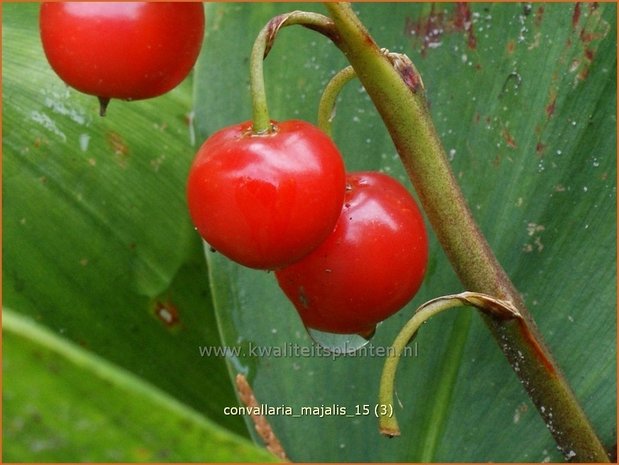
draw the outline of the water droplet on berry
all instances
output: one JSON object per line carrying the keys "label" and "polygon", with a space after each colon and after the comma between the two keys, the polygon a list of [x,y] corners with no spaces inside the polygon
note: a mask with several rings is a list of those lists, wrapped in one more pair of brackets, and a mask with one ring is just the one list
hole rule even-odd
{"label": "water droplet on berry", "polygon": [[312,340],[323,348],[335,355],[351,354],[368,344],[375,333],[375,328],[370,331],[363,334],[340,334],[325,332],[308,327],[306,329]]}

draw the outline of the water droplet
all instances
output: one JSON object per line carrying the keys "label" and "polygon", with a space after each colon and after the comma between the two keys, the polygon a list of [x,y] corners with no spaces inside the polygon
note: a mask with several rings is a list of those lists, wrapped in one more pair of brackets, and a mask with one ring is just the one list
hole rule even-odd
{"label": "water droplet", "polygon": [[87,152],[89,144],[90,140],[90,135],[85,133],[81,133],[79,137],[79,142],[80,148],[83,152]]}
{"label": "water droplet", "polygon": [[340,334],[324,332],[311,328],[306,328],[312,340],[322,347],[335,355],[344,354],[351,354],[368,344],[373,336],[375,331],[375,329],[371,331],[371,334]]}
{"label": "water droplet", "polygon": [[545,166],[544,165],[543,160],[540,160],[538,164],[538,172],[540,173],[544,171],[545,170]]}
{"label": "water droplet", "polygon": [[56,124],[47,114],[36,111],[32,111],[30,114],[30,118],[35,122],[43,126],[44,128],[60,138],[64,142],[66,142],[67,138],[65,134],[58,128]]}

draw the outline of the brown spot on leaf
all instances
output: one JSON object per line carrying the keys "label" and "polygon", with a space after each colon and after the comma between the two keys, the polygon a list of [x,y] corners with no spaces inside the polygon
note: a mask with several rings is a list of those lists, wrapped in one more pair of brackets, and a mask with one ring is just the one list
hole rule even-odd
{"label": "brown spot on leaf", "polygon": [[584,28],[583,28],[580,33],[580,40],[584,43],[588,43],[594,40],[595,36],[593,33],[588,31]]}
{"label": "brown spot on leaf", "polygon": [[536,27],[540,27],[543,19],[544,12],[545,10],[543,5],[542,5],[537,8],[535,15],[535,18],[534,23]]}
{"label": "brown spot on leaf", "polygon": [[545,112],[546,110],[547,117],[550,119],[553,115],[555,110],[556,104],[556,95],[551,96],[551,100],[546,107]]}
{"label": "brown spot on leaf", "polygon": [[129,149],[121,135],[115,132],[110,132],[105,136],[108,143],[113,152],[116,157],[117,161],[122,168],[126,167],[127,160],[129,155]]}
{"label": "brown spot on leaf", "polygon": [[127,155],[129,150],[122,137],[118,133],[114,132],[109,132],[106,137],[108,143],[110,147],[111,147],[115,154],[120,155]]}
{"label": "brown spot on leaf", "polygon": [[576,3],[574,7],[573,13],[572,16],[572,28],[576,28],[579,22],[581,14],[581,7],[580,3]]}
{"label": "brown spot on leaf", "polygon": [[515,50],[515,42],[512,38],[512,40],[509,40],[506,47],[507,51],[508,54],[512,54]]}
{"label": "brown spot on leaf", "polygon": [[467,44],[470,49],[476,49],[477,41],[473,28],[472,15],[469,3],[465,2],[459,2],[456,6],[456,16],[454,22],[455,29],[465,31],[467,38]]}
{"label": "brown spot on leaf", "polygon": [[430,14],[426,17],[420,17],[415,21],[407,17],[405,21],[405,34],[422,40],[421,49],[421,55],[425,56],[428,48],[432,48],[441,43],[441,37],[444,31],[444,26],[445,20],[443,11],[437,12],[435,4],[432,4]]}
{"label": "brown spot on leaf", "polygon": [[502,136],[507,146],[511,148],[517,148],[517,145],[516,141],[511,133],[507,127],[504,127],[502,131]]}
{"label": "brown spot on leaf", "polygon": [[573,31],[572,40],[568,40],[566,48],[576,47],[576,53],[572,52],[574,57],[571,62],[568,69],[570,73],[575,73],[574,80],[574,85],[588,78],[591,66],[596,56],[596,51],[599,46],[600,41],[606,38],[611,29],[610,24],[601,16],[601,12],[598,8],[597,4],[589,3],[587,10],[583,10],[582,4],[577,4],[574,8],[572,20]]}
{"label": "brown spot on leaf", "polygon": [[444,9],[437,10],[436,4],[432,4],[428,16],[422,16],[415,20],[406,17],[405,24],[405,34],[421,41],[421,55],[426,57],[427,49],[439,47],[443,39],[443,35],[458,32],[465,32],[467,46],[471,49],[476,49],[477,45],[477,39],[475,35],[470,5],[466,2],[459,2],[451,12]]}
{"label": "brown spot on leaf", "polygon": [[580,71],[578,74],[578,79],[582,81],[586,80],[588,78],[589,72],[589,68],[588,66],[584,66]]}
{"label": "brown spot on leaf", "polygon": [[176,307],[172,302],[168,301],[157,301],[154,306],[154,313],[158,320],[162,322],[165,326],[169,328],[174,327],[180,324],[180,320],[178,311]]}

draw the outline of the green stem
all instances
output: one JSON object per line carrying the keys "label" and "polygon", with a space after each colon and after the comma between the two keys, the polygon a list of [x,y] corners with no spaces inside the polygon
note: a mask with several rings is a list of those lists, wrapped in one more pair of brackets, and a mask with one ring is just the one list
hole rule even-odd
{"label": "green stem", "polygon": [[608,461],[608,457],[598,437],[542,339],[520,295],[497,260],[474,220],[452,172],[435,129],[425,101],[421,79],[413,66],[401,62],[398,67],[380,51],[373,39],[354,13],[350,5],[345,3],[325,3],[340,35],[339,47],[346,55],[385,123],[440,242],[465,288],[512,302],[523,318],[505,321],[484,315],[485,321],[566,457],[581,461]]}
{"label": "green stem", "polygon": [[337,98],[344,86],[354,78],[357,76],[352,66],[348,66],[336,74],[328,83],[324,90],[319,103],[318,114],[318,127],[329,136],[332,136],[332,121],[335,115],[335,110]]}
{"label": "green stem", "polygon": [[268,31],[268,26],[261,30],[254,43],[250,58],[250,83],[252,102],[252,109],[253,113],[252,118],[253,124],[252,128],[254,134],[261,134],[268,133],[271,128],[271,123],[268,108],[264,79],[263,66],[263,62],[265,54]]}
{"label": "green stem", "polygon": [[319,32],[328,37],[337,45],[338,39],[332,20],[324,15],[308,12],[295,11],[274,17],[260,32],[253,45],[250,60],[250,83],[253,113],[252,118],[253,123],[252,132],[257,135],[269,133],[272,129],[269,114],[264,79],[263,62],[271,48],[278,32],[283,27],[293,25],[301,25]]}
{"label": "green stem", "polygon": [[448,309],[466,306],[474,306],[502,320],[522,317],[510,302],[502,301],[486,295],[477,293],[465,292],[460,294],[445,296],[427,302],[417,309],[414,315],[403,327],[393,343],[384,365],[379,388],[379,404],[390,407],[381,411],[379,417],[379,427],[382,434],[392,437],[400,434],[394,407],[394,385],[397,366],[404,349],[424,322],[432,317]]}

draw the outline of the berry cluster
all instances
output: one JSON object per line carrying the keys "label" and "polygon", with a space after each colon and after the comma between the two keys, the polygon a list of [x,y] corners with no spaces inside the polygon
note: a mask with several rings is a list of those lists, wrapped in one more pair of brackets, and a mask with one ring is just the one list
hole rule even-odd
{"label": "berry cluster", "polygon": [[[424,277],[428,253],[427,238],[422,215],[408,191],[395,180],[378,172],[346,173],[342,156],[331,138],[320,129],[304,121],[270,122],[263,114],[261,126],[255,120],[224,128],[209,137],[199,150],[189,172],[187,191],[189,211],[196,228],[205,241],[225,256],[247,267],[274,271],[280,287],[296,308],[306,327],[330,333],[370,335],[376,324],[402,308],[416,293]],[[200,51],[204,30],[204,14],[202,3],[94,2],[42,3],[40,14],[40,31],[44,51],[53,69],[70,86],[100,99],[102,115],[110,99],[136,100],[158,96],[172,89],[188,75]],[[256,92],[253,106],[267,111],[263,96]],[[258,49],[257,58],[262,61],[264,50]]]}
{"label": "berry cluster", "polygon": [[251,121],[226,128],[212,135],[199,150],[190,170],[188,181],[188,206],[195,226],[206,242],[223,255],[247,267],[274,270],[280,287],[295,306],[306,327],[330,333],[372,335],[377,323],[401,309],[416,293],[424,277],[428,253],[427,239],[423,218],[414,200],[406,189],[393,178],[378,172],[355,172],[346,174],[340,152],[329,137],[311,124],[301,121],[272,122],[272,130],[265,134],[253,134]]}

